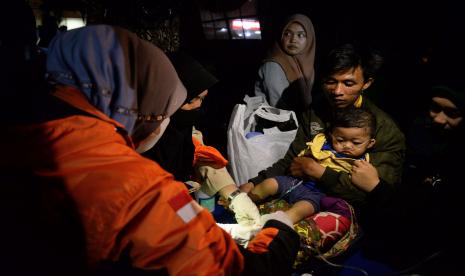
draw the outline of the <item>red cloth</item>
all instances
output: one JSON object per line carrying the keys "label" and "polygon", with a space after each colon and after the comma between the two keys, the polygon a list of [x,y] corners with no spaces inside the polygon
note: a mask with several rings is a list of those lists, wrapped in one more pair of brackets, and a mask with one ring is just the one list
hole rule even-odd
{"label": "red cloth", "polygon": [[335,213],[329,212],[319,212],[311,217],[315,222],[319,229],[320,233],[321,240],[319,242],[319,248],[324,252],[330,248],[344,236],[349,229],[351,224],[350,219]]}

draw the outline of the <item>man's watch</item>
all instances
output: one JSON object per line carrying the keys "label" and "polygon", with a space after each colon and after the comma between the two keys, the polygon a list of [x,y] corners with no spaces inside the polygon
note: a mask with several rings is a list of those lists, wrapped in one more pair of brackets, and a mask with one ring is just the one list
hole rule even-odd
{"label": "man's watch", "polygon": [[242,192],[238,189],[237,189],[228,196],[228,202],[231,203],[234,198]]}

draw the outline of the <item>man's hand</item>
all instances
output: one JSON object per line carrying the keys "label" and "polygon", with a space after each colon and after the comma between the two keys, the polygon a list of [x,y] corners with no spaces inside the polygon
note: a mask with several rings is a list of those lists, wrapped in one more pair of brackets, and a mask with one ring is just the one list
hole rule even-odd
{"label": "man's hand", "polygon": [[360,189],[366,192],[370,192],[377,186],[380,181],[378,173],[376,169],[373,165],[368,162],[364,160],[356,160],[353,164],[351,172],[351,180],[354,185]]}
{"label": "man's hand", "polygon": [[325,167],[317,163],[313,158],[305,157],[296,157],[291,164],[289,169],[292,176],[298,177],[301,178],[306,176],[316,180],[319,180],[323,174],[325,170]]}

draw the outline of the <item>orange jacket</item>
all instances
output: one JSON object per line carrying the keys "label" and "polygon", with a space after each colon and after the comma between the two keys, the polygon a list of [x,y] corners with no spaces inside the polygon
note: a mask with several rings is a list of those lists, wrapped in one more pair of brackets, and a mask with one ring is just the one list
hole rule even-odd
{"label": "orange jacket", "polygon": [[[8,160],[8,166],[30,168],[42,176],[59,177],[64,181],[65,186],[76,204],[86,235],[87,256],[90,264],[94,265],[103,260],[120,260],[123,254],[128,254],[133,266],[145,269],[165,269],[169,275],[237,275],[244,271],[244,250],[238,247],[229,235],[217,226],[211,214],[200,206],[188,195],[184,184],[174,180],[172,175],[165,171],[156,163],[139,155],[128,138],[118,132],[119,123],[109,118],[90,105],[84,97],[69,87],[61,87],[55,92],[55,96],[89,114],[69,116],[31,125],[8,128],[9,144],[4,151],[4,160]],[[262,233],[256,243],[252,242],[246,254],[260,253],[259,260],[269,263],[274,259],[264,253],[280,232],[276,227]],[[286,265],[290,267],[292,255],[296,250],[286,251],[275,245],[275,249],[286,253]],[[282,239],[288,239],[285,232]],[[250,264],[251,270],[256,266]]]}

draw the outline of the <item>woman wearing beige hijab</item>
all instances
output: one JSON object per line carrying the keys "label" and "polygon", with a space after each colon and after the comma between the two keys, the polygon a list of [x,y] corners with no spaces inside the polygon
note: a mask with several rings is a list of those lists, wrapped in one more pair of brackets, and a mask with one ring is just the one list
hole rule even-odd
{"label": "woman wearing beige hijab", "polygon": [[263,95],[271,105],[276,107],[295,111],[299,113],[307,108],[312,101],[312,97],[311,92],[314,81],[314,67],[315,47],[316,47],[314,30],[312,22],[307,16],[300,14],[294,14],[287,19],[284,24],[268,55],[258,73],[258,78],[255,85],[255,95]]}

